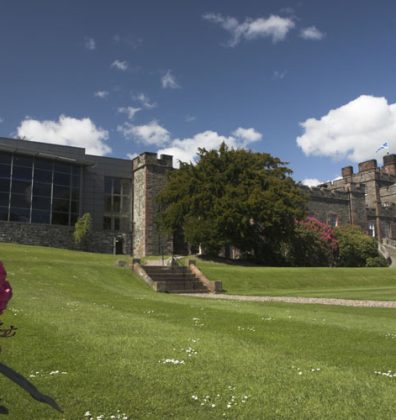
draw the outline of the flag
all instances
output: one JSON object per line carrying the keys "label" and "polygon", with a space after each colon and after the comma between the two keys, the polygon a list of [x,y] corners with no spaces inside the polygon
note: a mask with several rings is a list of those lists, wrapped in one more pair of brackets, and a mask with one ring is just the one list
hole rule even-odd
{"label": "flag", "polygon": [[377,153],[382,150],[390,148],[389,147],[389,146],[388,142],[386,142],[382,144],[376,151],[376,153]]}

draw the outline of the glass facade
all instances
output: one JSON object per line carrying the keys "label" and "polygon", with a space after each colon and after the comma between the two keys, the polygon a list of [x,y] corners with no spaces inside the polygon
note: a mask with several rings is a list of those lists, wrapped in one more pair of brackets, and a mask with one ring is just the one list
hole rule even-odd
{"label": "glass facade", "polygon": [[128,179],[109,177],[104,177],[104,215],[103,226],[104,230],[122,231],[126,232],[131,230],[131,181]]}
{"label": "glass facade", "polygon": [[81,166],[29,156],[0,152],[0,220],[30,223],[58,224],[63,225],[74,225],[79,215],[80,181]]}

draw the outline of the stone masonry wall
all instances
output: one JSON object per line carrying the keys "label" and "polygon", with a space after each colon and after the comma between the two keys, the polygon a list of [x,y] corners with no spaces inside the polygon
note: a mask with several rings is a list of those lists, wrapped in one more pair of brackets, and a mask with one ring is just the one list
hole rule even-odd
{"label": "stone masonry wall", "polygon": [[60,248],[89,251],[93,252],[114,253],[114,244],[115,238],[122,238],[124,244],[123,248],[124,254],[131,255],[131,239],[129,234],[117,234],[113,232],[105,231],[94,231],[89,233],[81,245],[76,245],[73,240],[73,229],[66,226],[35,224],[29,224],[14,222],[0,222],[0,242],[12,242],[21,244],[46,246]]}
{"label": "stone masonry wall", "polygon": [[145,167],[134,172],[133,199],[133,255],[136,256],[141,257],[145,255],[145,247],[146,225],[145,213],[146,201],[146,169]]}
{"label": "stone masonry wall", "polygon": [[[380,188],[386,188],[396,183],[396,176],[391,173],[386,173],[383,169],[377,168],[372,169],[366,169],[362,171],[332,182],[327,183],[327,187],[332,190],[341,190],[349,183],[365,185],[366,199],[366,205],[370,208],[375,208],[376,202],[376,184],[377,182]],[[359,169],[365,168],[364,164],[360,164]],[[371,164],[371,161],[367,162]]]}
{"label": "stone masonry wall", "polygon": [[396,184],[392,184],[394,185],[383,187],[380,190],[380,192],[381,202],[386,205],[392,204],[396,204]]}
{"label": "stone masonry wall", "polygon": [[325,189],[315,188],[311,188],[306,191],[309,195],[308,210],[308,214],[317,218],[322,221],[327,223],[329,220],[331,215],[337,215],[339,225],[340,224],[346,224],[350,223],[350,217],[349,198],[347,193],[335,192],[329,191]]}
{"label": "stone masonry wall", "polygon": [[138,156],[132,161],[133,169],[133,256],[142,257],[148,255],[158,255],[172,252],[172,242],[157,230],[156,219],[158,207],[156,200],[156,196],[166,183],[168,172],[172,170],[172,156],[162,155],[158,158],[156,153],[148,153],[147,152]]}
{"label": "stone masonry wall", "polygon": [[167,254],[172,253],[172,243],[169,238],[164,236],[164,234],[160,232],[156,225],[156,217],[159,210],[156,201],[156,196],[162,189],[167,181],[167,175],[170,168],[158,166],[153,166],[147,168],[147,174],[146,195],[147,199],[146,216],[146,255],[159,255],[162,253]]}

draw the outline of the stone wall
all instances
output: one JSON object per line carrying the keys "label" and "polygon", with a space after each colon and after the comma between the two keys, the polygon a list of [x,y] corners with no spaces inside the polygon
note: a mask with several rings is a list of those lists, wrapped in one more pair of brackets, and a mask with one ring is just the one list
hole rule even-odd
{"label": "stone wall", "polygon": [[396,204],[396,184],[393,184],[393,185],[380,188],[380,195],[382,204],[387,205]]}
{"label": "stone wall", "polygon": [[156,197],[166,184],[169,168],[158,166],[147,167],[147,173],[146,196],[147,201],[146,212],[146,255],[155,255],[168,254],[172,253],[172,241],[157,229],[156,219],[159,209],[156,201]]}
{"label": "stone wall", "polygon": [[145,256],[145,247],[146,225],[145,213],[146,197],[146,191],[145,187],[146,181],[146,168],[142,168],[134,172],[133,189],[133,255],[138,256]]}
{"label": "stone wall", "polygon": [[165,185],[168,173],[172,170],[172,156],[162,155],[158,158],[156,153],[148,153],[146,152],[135,158],[132,163],[133,167],[133,241],[133,252],[134,256],[141,257],[148,255],[160,255],[161,253],[168,254],[172,252],[172,241],[159,232],[156,225],[156,217],[159,210],[156,200],[157,195]]}
{"label": "stone wall", "polygon": [[366,205],[370,208],[375,208],[376,204],[376,190],[377,186],[382,189],[391,186],[396,183],[396,178],[393,164],[396,159],[396,155],[388,155],[384,157],[384,168],[377,168],[377,162],[374,160],[363,162],[358,165],[359,172],[353,174],[353,167],[348,167],[342,168],[342,178],[326,184],[328,189],[335,190],[343,190],[347,184],[364,185],[366,194]]}
{"label": "stone wall", "polygon": [[94,231],[89,233],[84,241],[80,245],[76,245],[73,240],[73,229],[66,226],[55,225],[29,224],[14,222],[0,222],[0,242],[10,242],[29,245],[36,245],[78,250],[83,250],[92,252],[113,253],[114,251],[115,240],[123,240],[123,253],[131,256],[131,235],[117,233],[109,231]]}
{"label": "stone wall", "polygon": [[330,191],[324,188],[307,188],[306,192],[309,198],[308,205],[308,211],[309,215],[314,216],[320,220],[327,223],[332,215],[336,215],[338,220],[338,224],[346,224],[350,223],[350,216],[349,197],[346,192]]}

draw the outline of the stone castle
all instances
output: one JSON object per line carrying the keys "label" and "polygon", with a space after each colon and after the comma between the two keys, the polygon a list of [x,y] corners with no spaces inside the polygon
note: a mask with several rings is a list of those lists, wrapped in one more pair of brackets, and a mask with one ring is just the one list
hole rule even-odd
{"label": "stone castle", "polygon": [[331,182],[326,183],[314,188],[306,189],[309,196],[308,212],[313,215],[333,226],[347,223],[359,225],[365,231],[380,242],[384,239],[396,239],[396,154],[388,154],[383,157],[383,166],[378,168],[376,160],[369,160],[358,164],[358,172],[355,174],[352,166],[342,168],[340,178]]}
{"label": "stone castle", "polygon": [[[163,236],[156,226],[155,217],[158,210],[155,198],[166,182],[168,173],[173,170],[172,156],[144,152],[132,160],[103,157],[86,154],[85,149],[16,139],[0,138],[0,242],[11,242],[139,256],[158,255],[180,251],[175,241]],[[308,213],[333,226],[349,223],[356,224],[380,241],[384,239],[396,239],[396,155],[385,155],[382,167],[378,167],[375,159],[359,164],[357,174],[351,166],[342,168],[342,178],[315,188],[301,187],[308,196]],[[72,231],[77,218],[87,212],[92,216],[92,231],[86,241],[78,245],[73,242]]]}

